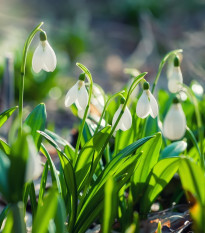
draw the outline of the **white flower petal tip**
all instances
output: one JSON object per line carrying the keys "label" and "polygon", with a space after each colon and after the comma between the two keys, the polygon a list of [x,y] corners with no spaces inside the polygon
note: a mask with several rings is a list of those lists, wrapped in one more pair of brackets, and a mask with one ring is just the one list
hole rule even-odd
{"label": "white flower petal tip", "polygon": [[183,79],[180,67],[173,67],[173,69],[171,73],[168,78],[168,88],[171,93],[175,93],[179,92],[182,88]]}
{"label": "white flower petal tip", "polygon": [[[119,130],[119,129],[123,131],[129,130],[132,124],[132,117],[130,112],[128,108],[126,107],[123,114],[122,114],[121,118],[118,123],[115,129],[115,131]],[[122,105],[123,107],[122,103],[116,112],[113,117],[112,124],[112,126],[114,126],[117,120],[118,116],[119,116],[122,109]]]}
{"label": "white flower petal tip", "polygon": [[79,112],[79,117],[81,118],[82,115],[85,111],[86,107],[88,104],[88,95],[87,90],[86,90],[84,81],[82,81],[78,80],[74,86],[67,92],[65,99],[65,106],[68,107],[75,103],[77,108]]}
{"label": "white flower petal tip", "polygon": [[54,51],[50,45],[47,40],[45,41],[40,41],[39,45],[38,46],[34,52],[32,60],[32,67],[34,71],[34,72],[38,73],[42,70],[44,70],[48,72],[52,72],[55,70],[57,63],[57,61],[56,56]]}
{"label": "white flower petal tip", "polygon": [[27,160],[25,175],[25,180],[26,182],[34,180],[38,178],[41,174],[43,169],[41,165],[41,160],[39,154],[38,154],[35,146],[33,140],[32,141],[29,137],[29,156]]}
{"label": "white flower petal tip", "polygon": [[144,90],[141,96],[138,101],[136,108],[136,112],[137,116],[143,119],[147,117],[149,115],[151,115],[152,118],[155,118],[158,114],[158,106],[157,102],[155,98],[150,91],[151,90]]}
{"label": "white flower petal tip", "polygon": [[92,89],[93,94],[91,98],[91,102],[100,114],[102,113],[105,103],[104,96],[104,90],[103,92],[102,88],[98,87],[98,85],[94,84],[93,87],[93,91]]}
{"label": "white flower petal tip", "polygon": [[165,137],[172,141],[181,139],[185,134],[186,130],[186,118],[180,103],[176,104],[172,104],[172,105],[167,114],[164,121],[163,126],[163,133]]}

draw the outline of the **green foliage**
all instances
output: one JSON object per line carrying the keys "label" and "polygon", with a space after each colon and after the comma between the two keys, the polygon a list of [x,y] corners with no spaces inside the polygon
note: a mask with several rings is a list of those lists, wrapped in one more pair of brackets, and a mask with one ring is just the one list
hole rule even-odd
{"label": "green foliage", "polygon": [[3,125],[14,112],[18,107],[18,106],[14,107],[13,107],[7,110],[0,114],[0,127]]}
{"label": "green foliage", "polygon": [[[88,101],[78,133],[77,143],[74,147],[62,137],[53,132],[46,129],[46,109],[44,104],[37,105],[27,117],[22,127],[23,100],[21,102],[21,110],[18,117],[14,122],[10,130],[8,143],[0,138],[0,192],[7,204],[0,215],[0,227],[5,219],[7,219],[2,232],[26,232],[26,226],[24,220],[25,212],[29,200],[31,205],[32,221],[32,232],[83,233],[96,221],[101,223],[101,229],[102,233],[111,232],[115,221],[119,223],[119,231],[129,233],[139,232],[139,219],[146,217],[151,206],[173,177],[178,172],[184,192],[192,205],[190,211],[195,222],[195,228],[200,232],[204,232],[205,197],[204,131],[202,122],[203,116],[201,106],[205,106],[203,96],[197,97],[191,89],[184,85],[189,97],[183,104],[186,113],[188,126],[184,138],[179,141],[172,142],[163,136],[161,130],[161,123],[169,108],[173,96],[162,90],[158,92],[160,107],[159,117],[154,118],[140,119],[136,115],[135,111],[137,99],[133,101],[130,97],[136,86],[141,82],[145,82],[145,72],[135,76],[129,90],[122,90],[111,96],[107,100],[99,122],[93,121],[89,113],[93,84],[91,72],[83,65],[77,62],[77,66],[81,69],[88,80],[86,87],[88,91]],[[32,155],[34,162],[38,152],[42,153],[45,158],[40,179],[40,188],[38,198],[36,193],[33,178],[27,179],[29,159]],[[132,122],[132,127],[126,131],[115,130],[125,110],[125,106],[131,108]],[[167,54],[161,61],[152,89],[154,91],[165,63],[182,50],[174,50]],[[0,116],[0,128],[17,108],[14,107],[3,112]],[[111,126],[114,113],[119,107],[119,99],[122,95],[125,100],[115,124]],[[50,151],[47,147],[48,144],[55,148],[60,163],[56,166],[52,159]],[[48,175],[51,175],[52,184],[47,191]],[[24,72],[27,53],[27,49],[24,53]],[[161,232],[161,223],[159,223],[157,232]],[[23,85],[19,92],[23,97]],[[101,119],[105,120],[105,128],[101,123]],[[134,212],[135,207],[139,213]],[[190,109],[190,103],[194,104]],[[194,124],[190,124],[193,118]],[[46,139],[46,144],[42,141]]]}

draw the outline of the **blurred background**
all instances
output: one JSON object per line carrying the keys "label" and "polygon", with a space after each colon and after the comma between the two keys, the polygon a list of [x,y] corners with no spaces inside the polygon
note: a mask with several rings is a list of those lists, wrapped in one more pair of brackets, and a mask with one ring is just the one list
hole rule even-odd
{"label": "blurred background", "polygon": [[[181,67],[185,83],[189,84],[192,79],[197,79],[203,86],[205,81],[205,0],[184,0],[180,1],[174,0],[122,0],[77,0],[73,1],[55,0],[1,0],[0,17],[0,79],[1,83],[0,104],[1,112],[7,108],[18,104],[18,88],[23,47],[26,39],[35,26],[44,21],[42,29],[47,32],[48,40],[56,53],[58,63],[57,68],[52,74],[42,71],[38,74],[34,73],[31,68],[32,55],[39,42],[38,34],[34,39],[29,50],[26,72],[25,89],[25,115],[40,102],[45,102],[47,107],[49,128],[56,127],[61,130],[72,127],[76,120],[71,113],[69,109],[65,109],[64,104],[65,95],[68,90],[77,80],[80,70],[75,66],[76,62],[82,63],[90,69],[95,82],[102,86],[105,92],[117,92],[129,81],[129,77],[123,73],[124,68],[136,68],[142,72],[146,71],[150,74],[146,77],[152,82],[157,72],[160,61],[168,51],[180,48],[184,50]],[[166,66],[159,81],[158,88],[167,87]],[[6,89],[8,81],[11,85],[9,90]]]}

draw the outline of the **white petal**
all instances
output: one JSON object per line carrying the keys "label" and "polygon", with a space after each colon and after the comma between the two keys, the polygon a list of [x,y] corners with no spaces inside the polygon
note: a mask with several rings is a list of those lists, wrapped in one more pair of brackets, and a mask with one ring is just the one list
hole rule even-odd
{"label": "white petal", "polygon": [[42,171],[41,160],[39,154],[37,152],[36,148],[32,139],[33,138],[28,137],[27,139],[29,142],[29,156],[27,160],[25,175],[25,181],[27,182],[38,178],[40,175]]}
{"label": "white petal", "polygon": [[65,99],[65,106],[68,107],[74,103],[76,101],[78,93],[78,85],[79,81],[77,81],[75,85],[67,92]]}
{"label": "white petal", "polygon": [[88,104],[88,95],[87,91],[85,87],[85,83],[83,81],[82,87],[81,87],[79,91],[78,89],[78,94],[77,98],[75,102],[78,109],[79,110],[85,110],[85,109]]}
{"label": "white petal", "polygon": [[144,90],[141,96],[138,101],[136,108],[136,113],[138,117],[142,118],[146,118],[150,113],[151,109],[150,104],[146,91]]}
{"label": "white petal", "polygon": [[41,43],[45,43],[44,46],[43,59],[42,57],[43,63],[43,69],[48,72],[53,72],[55,70],[57,62],[56,56],[54,51],[48,42],[49,41],[45,41]]}
{"label": "white petal", "polygon": [[39,44],[35,51],[34,52],[32,60],[32,67],[34,71],[34,72],[38,73],[42,70],[40,69],[43,69],[43,63],[42,59],[43,53],[43,48],[40,42]]}
{"label": "white petal", "polygon": [[150,104],[151,109],[150,114],[152,117],[153,118],[155,118],[158,114],[158,106],[157,102],[155,98],[150,91],[151,90],[148,90],[149,94]]}
{"label": "white petal", "polygon": [[130,112],[128,108],[126,107],[124,112],[121,118],[121,127],[120,129],[124,131],[128,130],[131,126],[132,124],[132,117]]}
{"label": "white petal", "polygon": [[173,104],[167,114],[165,118],[163,126],[163,130],[164,136],[171,140],[177,140],[181,139],[184,135],[186,130],[186,119],[184,113],[180,104]]}
{"label": "white petal", "polygon": [[[112,120],[112,126],[114,126],[117,120],[117,118],[118,118],[120,113],[122,109],[122,105],[120,105],[118,109],[115,113]],[[119,121],[117,126],[115,130],[116,132],[118,130],[121,125],[120,121]]]}
{"label": "white petal", "polygon": [[171,77],[169,77],[168,82],[168,88],[171,93],[175,93],[179,92],[182,88],[180,84],[183,83],[183,79],[182,74],[180,68],[181,67],[174,67],[173,70]]}

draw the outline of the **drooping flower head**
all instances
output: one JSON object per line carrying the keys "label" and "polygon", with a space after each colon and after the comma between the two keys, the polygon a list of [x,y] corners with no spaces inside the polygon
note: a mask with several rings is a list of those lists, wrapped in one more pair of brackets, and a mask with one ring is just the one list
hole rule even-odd
{"label": "drooping flower head", "polygon": [[171,93],[176,93],[180,91],[182,87],[181,86],[182,82],[183,84],[183,79],[180,67],[180,61],[178,56],[176,55],[174,59],[174,60],[173,64],[172,69],[170,69],[168,77],[168,88]]}
{"label": "drooping flower head", "polygon": [[165,118],[163,125],[163,133],[165,137],[171,140],[177,140],[181,139],[184,135],[186,131],[186,118],[181,105],[178,98],[176,96],[173,100],[172,106],[170,108]]}
{"label": "drooping flower head", "polygon": [[[119,130],[119,129],[123,131],[125,131],[129,129],[130,129],[130,128],[132,124],[132,117],[130,112],[127,106],[126,106],[124,111],[118,123],[116,129],[115,127],[115,131]],[[122,110],[124,102],[125,102],[125,99],[123,98],[121,98],[121,103],[118,109],[115,113],[113,117],[112,124],[112,126],[114,126]]]}
{"label": "drooping flower head", "polygon": [[32,62],[32,67],[35,72],[38,73],[42,70],[44,70],[48,72],[52,72],[55,70],[57,62],[56,56],[54,51],[50,45],[47,40],[47,36],[45,32],[41,30],[40,35],[40,42],[38,46],[34,52]]}
{"label": "drooping flower head", "polygon": [[99,116],[102,112],[105,104],[104,96],[104,92],[100,86],[96,84],[94,84],[93,87],[92,91],[91,104],[96,108],[96,112],[98,113]]}
{"label": "drooping flower head", "polygon": [[139,99],[136,108],[136,112],[137,116],[141,118],[145,118],[149,115],[151,115],[152,118],[155,118],[158,114],[158,106],[157,102],[155,98],[152,94],[149,89],[149,83],[147,82],[146,81],[143,85],[143,89],[144,89],[142,94]]}
{"label": "drooping flower head", "polygon": [[85,73],[81,73],[83,74],[80,74],[79,79],[76,83],[67,93],[65,99],[65,106],[68,107],[75,103],[76,106],[78,110],[78,114],[82,119],[82,117],[84,114],[86,107],[88,104],[88,94],[85,85]]}

